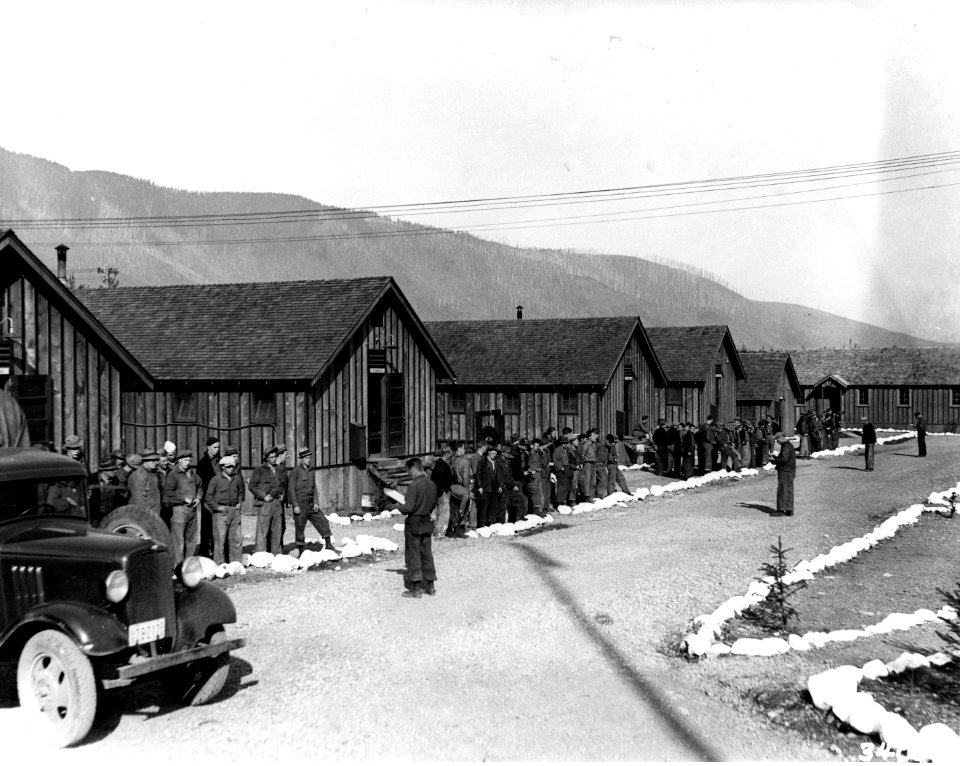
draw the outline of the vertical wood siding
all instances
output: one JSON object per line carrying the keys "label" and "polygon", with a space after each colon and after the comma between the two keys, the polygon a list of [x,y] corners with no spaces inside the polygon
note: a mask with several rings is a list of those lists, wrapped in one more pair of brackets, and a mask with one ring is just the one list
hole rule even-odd
{"label": "vertical wood siding", "polygon": [[[842,407],[845,412],[844,425],[854,427],[858,425],[861,417],[867,416],[876,427],[907,429],[915,424],[914,412],[921,411],[927,420],[928,430],[955,433],[960,429],[960,407],[951,405],[951,387],[917,386],[908,387],[910,394],[910,405],[904,406],[899,404],[899,387],[889,386],[867,387],[869,404],[865,406],[858,405],[859,386],[852,386],[842,396]],[[813,388],[806,385],[803,389],[803,401],[798,403],[798,409],[812,407],[818,412],[823,412],[827,404],[825,399],[812,398]]]}
{"label": "vertical wood siding", "polygon": [[14,341],[14,374],[49,375],[52,385],[52,436],[55,449],[60,451],[67,435],[76,434],[83,440],[88,464],[93,470],[103,456],[123,446],[120,426],[120,405],[121,375],[104,353],[106,349],[93,338],[87,338],[31,283],[22,278],[14,281],[4,291],[7,313],[12,323],[12,337]]}

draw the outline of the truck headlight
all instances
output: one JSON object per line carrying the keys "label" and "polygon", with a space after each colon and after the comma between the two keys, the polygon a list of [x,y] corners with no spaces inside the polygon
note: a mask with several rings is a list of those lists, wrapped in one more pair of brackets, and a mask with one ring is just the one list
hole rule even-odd
{"label": "truck headlight", "polygon": [[129,589],[129,581],[126,573],[122,570],[114,570],[107,576],[105,584],[106,598],[113,603],[119,603],[127,596]]}
{"label": "truck headlight", "polygon": [[183,585],[189,588],[194,588],[203,580],[201,561],[196,557],[188,557],[180,564],[179,576]]}

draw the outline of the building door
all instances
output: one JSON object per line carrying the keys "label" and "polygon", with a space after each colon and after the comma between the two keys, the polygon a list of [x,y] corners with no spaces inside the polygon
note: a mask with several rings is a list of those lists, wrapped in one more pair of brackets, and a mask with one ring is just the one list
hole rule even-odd
{"label": "building door", "polygon": [[624,420],[622,431],[618,412],[618,418],[617,427],[618,433],[629,434],[632,427],[631,422],[634,415],[631,405],[633,392],[633,383],[632,379],[625,379],[624,383],[623,422]]}
{"label": "building door", "polygon": [[386,401],[384,429],[387,437],[387,452],[392,456],[405,454],[405,412],[404,379],[402,373],[392,373],[385,376]]}
{"label": "building door", "polygon": [[385,375],[380,373],[369,373],[367,384],[367,430],[368,454],[372,457],[381,456],[383,452],[383,422],[385,409],[384,404],[384,381]]}
{"label": "building door", "polygon": [[503,439],[505,424],[505,418],[501,410],[484,410],[475,412],[475,441],[478,444],[484,441],[486,435],[492,435],[491,430],[496,434],[494,441],[499,443]]}

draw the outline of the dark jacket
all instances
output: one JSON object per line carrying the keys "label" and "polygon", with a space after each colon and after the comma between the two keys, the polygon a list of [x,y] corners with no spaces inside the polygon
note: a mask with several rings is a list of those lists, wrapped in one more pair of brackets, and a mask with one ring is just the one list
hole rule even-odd
{"label": "dark jacket", "polygon": [[282,478],[279,469],[272,470],[269,464],[265,463],[253,471],[248,486],[254,497],[254,506],[261,506],[265,500],[266,495],[270,494],[274,501],[278,501],[282,498],[283,490],[281,483]]}
{"label": "dark jacket", "polygon": [[876,444],[877,440],[875,428],[870,422],[864,424],[862,428],[862,444],[866,445],[871,444]]}
{"label": "dark jacket", "polygon": [[287,501],[301,510],[307,512],[313,510],[316,494],[316,485],[313,473],[310,469],[298,465],[288,473],[286,497]]}
{"label": "dark jacket", "polygon": [[185,506],[199,497],[200,479],[191,470],[183,471],[178,467],[174,467],[165,477],[163,481],[163,504],[167,507]]}
{"label": "dark jacket", "polygon": [[433,533],[433,521],[429,518],[437,503],[437,492],[436,487],[430,479],[423,475],[414,479],[407,489],[404,506],[400,511],[407,517],[406,524],[406,532],[415,535],[425,535]]}
{"label": "dark jacket", "polygon": [[239,507],[245,494],[244,480],[238,471],[232,478],[221,472],[213,477],[208,484],[204,497],[204,506],[213,513],[218,512],[221,507],[228,508]]}
{"label": "dark jacket", "polygon": [[772,457],[774,463],[779,474],[792,476],[796,474],[796,448],[789,442],[784,442],[781,446],[779,454]]}
{"label": "dark jacket", "polygon": [[429,477],[436,487],[438,495],[449,492],[451,487],[454,482],[454,477],[450,467],[444,459],[438,458],[435,463]]}
{"label": "dark jacket", "polygon": [[161,512],[161,491],[160,478],[158,474],[150,471],[140,465],[130,476],[128,480],[128,489],[130,496],[130,503],[144,507],[158,514]]}
{"label": "dark jacket", "polygon": [[205,453],[199,458],[196,471],[201,483],[201,489],[204,493],[210,480],[219,473],[218,466],[218,458],[211,458],[207,452],[203,452]]}
{"label": "dark jacket", "polygon": [[499,489],[496,467],[485,455],[479,462],[474,476],[475,486],[478,490],[482,490],[484,494],[495,492]]}

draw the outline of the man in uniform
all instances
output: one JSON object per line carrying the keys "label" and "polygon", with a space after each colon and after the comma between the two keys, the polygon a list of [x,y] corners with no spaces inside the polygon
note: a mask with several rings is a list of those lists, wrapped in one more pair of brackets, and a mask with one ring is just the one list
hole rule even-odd
{"label": "man in uniform", "polygon": [[316,497],[316,484],[314,475],[310,468],[312,451],[305,448],[298,451],[298,465],[289,472],[286,494],[294,515],[295,529],[295,538],[298,554],[303,552],[305,545],[305,531],[307,523],[311,523],[324,541],[325,547],[335,552],[339,552],[333,543],[330,525],[325,515],[321,512]]}
{"label": "man in uniform", "polygon": [[[245,492],[244,482],[239,473],[237,455],[222,456],[218,461],[220,472],[209,481],[203,501],[212,518],[213,560],[218,565],[225,562],[240,562],[242,553],[241,505]],[[226,544],[226,556],[223,555]]]}
{"label": "man in uniform", "polygon": [[282,553],[281,542],[281,526],[282,522],[280,505],[283,489],[280,484],[280,477],[277,467],[277,448],[273,447],[263,453],[263,463],[253,471],[248,486],[254,498],[253,504],[257,512],[254,552],[268,551],[276,555]]}
{"label": "man in uniform", "polygon": [[861,423],[862,435],[861,439],[865,452],[865,471],[874,471],[874,458],[877,439],[875,429],[872,423],[870,423],[867,417],[861,417]]}
{"label": "man in uniform", "polygon": [[406,574],[404,578],[406,591],[401,595],[408,598],[420,598],[422,594],[435,595],[436,570],[432,550],[433,521],[431,517],[437,500],[436,486],[425,476],[420,458],[412,458],[405,462],[412,480],[407,490],[404,506],[401,510],[406,518],[404,534]]}
{"label": "man in uniform", "polygon": [[926,440],[926,422],[920,411],[915,412],[918,449],[918,457],[927,457]]}
{"label": "man in uniform", "polygon": [[155,450],[145,449],[140,452],[141,464],[128,478],[128,488],[130,495],[130,503],[146,508],[160,517],[162,509],[160,477],[158,476],[157,469],[160,457]]}
{"label": "man in uniform", "polygon": [[780,452],[772,457],[778,473],[777,502],[777,511],[787,516],[794,516],[794,481],[796,473],[796,450],[782,432],[778,432],[775,438],[780,447]]}
{"label": "man in uniform", "polygon": [[175,462],[163,480],[163,503],[170,511],[171,551],[175,566],[186,558],[194,555],[199,541],[198,511],[201,498],[201,481],[190,467],[193,456],[193,452],[182,450],[175,455]]}

